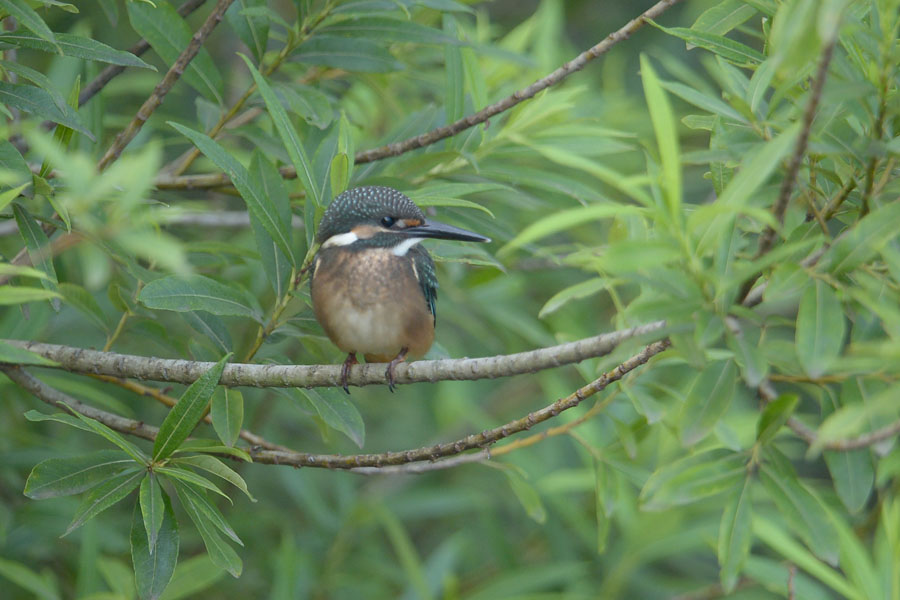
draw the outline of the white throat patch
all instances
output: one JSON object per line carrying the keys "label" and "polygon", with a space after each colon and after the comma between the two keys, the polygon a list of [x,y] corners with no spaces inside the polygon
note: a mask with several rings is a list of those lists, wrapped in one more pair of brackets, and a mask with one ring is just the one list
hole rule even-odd
{"label": "white throat patch", "polygon": [[405,239],[392,248],[392,253],[396,256],[400,257],[405,256],[412,247],[421,242],[423,238],[413,237]]}
{"label": "white throat patch", "polygon": [[353,231],[334,235],[329,238],[322,244],[321,248],[326,248],[336,246],[345,246],[356,242],[359,238]]}

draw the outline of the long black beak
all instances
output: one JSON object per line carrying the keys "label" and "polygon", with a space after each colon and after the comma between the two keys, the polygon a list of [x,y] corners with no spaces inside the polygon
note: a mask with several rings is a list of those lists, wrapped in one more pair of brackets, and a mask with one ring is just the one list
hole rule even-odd
{"label": "long black beak", "polygon": [[406,228],[400,231],[406,234],[414,237],[443,239],[474,242],[490,242],[491,239],[482,235],[450,225],[431,220],[427,220],[420,226]]}

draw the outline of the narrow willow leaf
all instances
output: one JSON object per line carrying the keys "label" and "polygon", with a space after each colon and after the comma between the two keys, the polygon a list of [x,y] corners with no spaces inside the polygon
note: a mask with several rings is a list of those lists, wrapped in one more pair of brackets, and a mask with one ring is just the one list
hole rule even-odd
{"label": "narrow willow leaf", "polygon": [[313,407],[326,425],[347,435],[358,447],[362,448],[365,440],[365,429],[363,420],[354,404],[342,393],[336,389],[330,389],[326,388],[317,390],[297,388]]}
{"label": "narrow willow leaf", "polygon": [[18,33],[0,34],[0,42],[39,50],[47,52],[56,53],[58,47],[67,56],[123,66],[156,69],[131,53],[114,49],[91,38],[62,33],[55,33],[55,44],[51,44],[39,38]]}
{"label": "narrow willow leaf", "polygon": [[74,416],[70,414],[61,413],[47,414],[34,410],[30,410],[24,413],[26,420],[33,422],[39,422],[52,421],[62,423],[84,431],[94,432],[89,426]]}
{"label": "narrow willow leaf", "polygon": [[822,258],[820,264],[833,274],[838,275],[846,273],[868,261],[879,252],[886,244],[900,233],[895,225],[900,219],[900,203],[892,202],[875,210],[861,219],[845,234],[839,237]]}
{"label": "narrow willow leaf", "polygon": [[[30,185],[30,182],[0,193],[0,210],[3,210],[11,202],[21,195],[22,191]],[[9,267],[14,267],[14,265],[9,265]]]}
{"label": "narrow willow leaf", "polygon": [[767,404],[757,423],[757,442],[761,445],[766,445],[773,439],[791,416],[795,408],[799,402],[799,397],[795,394],[784,394]]}
{"label": "narrow willow leaf", "polygon": [[306,191],[308,200],[312,200],[315,206],[319,206],[323,203],[320,192],[321,186],[317,185],[313,173],[312,165],[307,156],[304,148],[295,128],[289,119],[285,110],[266,80],[245,56],[241,55],[249,70],[265,103],[269,114],[295,168],[298,176]]}
{"label": "narrow willow leaf", "polygon": [[344,37],[331,35],[316,35],[300,46],[291,59],[307,64],[338,68],[353,72],[372,72],[379,73],[396,71],[404,69],[404,65],[393,57],[383,44],[364,39],[348,39]]}
{"label": "narrow willow leaf", "polygon": [[69,283],[62,283],[58,285],[58,290],[62,295],[66,303],[71,305],[85,315],[99,327],[108,332],[109,328],[106,317],[96,300],[87,290],[77,284]]}
{"label": "narrow willow leaf", "polygon": [[699,500],[735,489],[745,477],[747,459],[745,455],[721,449],[717,449],[696,454],[664,466],[651,475],[641,491],[640,498],[644,509],[654,511],[695,502]]}
{"label": "narrow willow leaf", "polygon": [[190,452],[195,452],[227,455],[248,462],[253,462],[249,454],[240,448],[221,445],[218,440],[206,439],[189,439],[184,442],[174,454],[182,454]]}
{"label": "narrow willow leaf", "polygon": [[781,161],[793,147],[796,138],[800,130],[800,123],[794,123],[774,139],[760,146],[749,154],[742,164],[740,169],[727,185],[718,199],[716,203],[736,205],[744,205],[768,179],[772,172],[777,168]]}
{"label": "narrow willow leaf", "polygon": [[62,597],[59,592],[55,577],[46,571],[40,574],[19,562],[0,558],[0,576],[32,593],[31,598],[37,598],[41,600],[60,600]]}
{"label": "narrow willow leaf", "polygon": [[[181,53],[190,43],[192,36],[191,29],[170,3],[164,2],[154,6],[150,3],[138,2],[127,2],[126,5],[132,26],[139,35],[147,40],[164,62],[170,66],[175,63]],[[183,79],[209,100],[219,105],[223,104],[223,80],[212,57],[206,49],[201,47],[200,51],[188,65]]]}
{"label": "narrow willow leaf", "polygon": [[741,123],[746,123],[747,121],[739,112],[722,100],[705,94],[695,89],[680,83],[660,80],[660,85],[668,91],[674,94],[689,103],[697,107],[719,116]]}
{"label": "narrow willow leaf", "polygon": [[595,515],[597,522],[597,553],[601,554],[605,552],[607,545],[610,527],[613,514],[613,502],[609,497],[611,494],[611,483],[607,474],[608,470],[602,460],[594,458],[595,488]]}
{"label": "narrow willow leaf", "polygon": [[91,431],[103,437],[121,449],[135,461],[143,465],[148,464],[148,459],[145,453],[117,432],[100,422],[81,414],[70,407],[66,406],[76,418],[86,426],[86,430]]}
{"label": "narrow willow leaf", "polygon": [[542,502],[539,494],[535,487],[525,480],[524,477],[512,469],[505,469],[504,472],[507,476],[507,480],[513,492],[525,510],[529,517],[538,523],[544,523],[546,520],[546,511]]}
{"label": "narrow willow leaf", "polygon": [[284,236],[285,226],[278,217],[278,213],[272,210],[269,202],[263,197],[261,192],[252,185],[248,171],[219,144],[207,136],[176,123],[170,121],[169,124],[192,141],[202,153],[226,173],[246,203],[249,211],[253,213],[287,257],[293,257],[290,240]]}
{"label": "narrow willow leaf", "polygon": [[232,351],[233,347],[233,342],[230,334],[224,322],[215,315],[205,311],[198,310],[179,313],[195,331],[204,335],[213,342],[217,349],[223,354]]}
{"label": "narrow willow leaf", "polygon": [[662,165],[662,186],[668,205],[670,219],[680,219],[682,198],[681,156],[676,124],[672,108],[659,79],[646,56],[641,54],[641,73],[646,101],[648,105]]}
{"label": "narrow willow leaf", "polygon": [[262,61],[268,43],[269,29],[269,20],[263,16],[254,16],[247,13],[247,9],[266,7],[266,0],[238,0],[227,10],[225,15],[229,24],[244,44],[249,48],[258,64]]}
{"label": "narrow willow leaf", "polygon": [[245,481],[240,475],[217,458],[209,455],[196,455],[194,456],[184,457],[173,460],[173,464],[182,465],[187,465],[204,470],[221,478],[227,481],[242,491],[251,501],[255,502],[256,500],[250,493]]}
{"label": "narrow willow leaf", "polygon": [[20,287],[5,285],[0,288],[0,306],[7,305],[13,305],[42,300],[54,300],[62,297],[59,293],[54,291],[35,288]]}
{"label": "narrow willow leaf", "polygon": [[163,493],[157,476],[151,471],[141,482],[139,493],[139,504],[148,541],[148,549],[151,555],[157,544],[158,534],[163,522],[165,508],[163,500]]}
{"label": "narrow willow leaf", "polygon": [[86,495],[76,512],[72,521],[63,535],[67,535],[101,512],[117,503],[123,499],[139,486],[141,480],[147,475],[147,471],[142,467],[136,466],[108,479],[105,483],[94,488]]}
{"label": "narrow willow leaf", "polygon": [[321,34],[343,36],[348,38],[407,43],[415,43],[437,45],[460,45],[459,40],[454,36],[435,28],[419,24],[412,21],[378,16],[363,16],[332,22],[319,29]]}
{"label": "narrow willow leaf", "polygon": [[824,451],[824,457],[833,481],[838,496],[849,511],[854,514],[858,513],[865,507],[872,492],[875,479],[875,475],[871,452],[868,448],[845,451]]}
{"label": "narrow willow leaf", "polygon": [[464,199],[446,196],[431,195],[421,196],[413,192],[406,193],[419,207],[438,206],[444,206],[475,209],[484,212],[494,218],[496,217],[488,208],[480,204]]}
{"label": "narrow willow leaf", "polygon": [[573,300],[586,298],[594,295],[607,288],[610,284],[611,280],[607,278],[599,277],[595,277],[568,287],[553,295],[544,305],[539,312],[538,317],[543,318],[558,310]]}
{"label": "narrow willow leaf", "polygon": [[728,409],[734,396],[737,382],[737,369],[733,361],[727,360],[708,364],[697,377],[686,395],[685,402],[681,415],[681,441],[684,446],[692,446],[709,434]]}
{"label": "narrow willow leaf", "polygon": [[163,421],[153,447],[153,461],[160,461],[171,455],[190,434],[203,416],[207,405],[218,383],[227,361],[232,355],[228,354],[191,384]]}
{"label": "narrow willow leaf", "polygon": [[206,496],[205,492],[188,484],[186,485],[176,484],[175,488],[182,503],[191,503],[194,509],[204,517],[218,529],[234,542],[242,546],[244,545],[233,529],[227,522],[222,514],[210,500]]}
{"label": "narrow willow leaf", "polygon": [[815,279],[812,285],[808,285],[803,295],[797,316],[796,337],[795,341],[797,356],[801,365],[810,377],[818,377],[825,373],[841,353],[846,327],[842,304],[831,286],[820,279]]}
{"label": "narrow willow leaf", "polygon": [[123,452],[111,450],[103,450],[85,455],[61,458],[52,458],[41,462],[33,468],[26,482],[24,493],[28,498],[39,499],[78,494],[92,488],[136,463]]}
{"label": "narrow willow leaf", "polygon": [[4,9],[7,14],[16,18],[23,25],[46,42],[55,45],[56,41],[54,34],[40,16],[23,0],[0,0],[0,8]]}
{"label": "narrow willow leaf", "polygon": [[150,543],[139,504],[135,505],[130,536],[131,552],[134,570],[134,577],[139,597],[143,600],[155,600],[161,597],[172,577],[177,561],[179,546],[179,537],[178,528],[169,498],[164,491],[161,491],[163,505],[161,513],[162,519],[154,543]]}
{"label": "narrow willow leaf", "polygon": [[[16,364],[21,365],[33,365],[58,366],[58,363],[33,352],[14,346],[0,340],[0,363]],[[1,296],[3,291],[0,291]]]}
{"label": "narrow willow leaf", "polygon": [[765,60],[765,56],[756,50],[748,46],[721,35],[680,27],[668,28],[649,21],[656,27],[669,34],[679,38],[691,45],[705,49],[723,58],[740,66],[749,66],[756,65]]}
{"label": "narrow willow leaf", "polygon": [[173,276],[165,277],[149,282],[141,291],[138,297],[139,301],[149,308],[182,312],[200,310],[219,315],[244,316],[259,320],[259,314],[251,305],[243,292],[216,281],[200,275],[193,275],[184,277]]}
{"label": "narrow willow leaf", "polygon": [[756,14],[757,10],[742,0],[723,0],[702,13],[691,26],[692,30],[718,35],[724,35],[745,22]]}
{"label": "narrow willow leaf", "polygon": [[336,196],[346,190],[349,183],[349,168],[350,160],[346,153],[341,152],[335,155],[330,163],[329,173],[332,195]]}
{"label": "narrow willow leaf", "polygon": [[226,387],[218,388],[213,396],[210,414],[213,426],[218,436],[226,446],[233,446],[237,440],[241,430],[244,412],[243,397],[239,390]]}
{"label": "narrow willow leaf", "polygon": [[221,490],[210,480],[190,470],[174,466],[169,466],[165,467],[156,467],[155,471],[160,475],[166,477],[166,479],[174,484],[176,481],[189,483],[214,492],[231,502],[230,497]]}
{"label": "narrow willow leaf", "polygon": [[[289,197],[282,178],[276,167],[258,150],[252,154],[249,170],[250,184],[260,192],[261,199],[268,204],[263,208],[278,217],[275,223],[281,229],[283,237],[291,244],[293,239],[292,220]],[[251,213],[251,222],[257,247],[267,276],[278,298],[283,297],[290,285],[291,266],[296,263],[296,259],[285,255],[256,214]]]}
{"label": "narrow willow leaf", "polygon": [[192,497],[184,491],[190,489],[185,485],[176,485],[176,489],[183,507],[195,525],[203,540],[210,558],[214,564],[227,571],[235,577],[239,577],[242,570],[242,562],[234,550],[219,534],[216,526],[205,513],[200,510],[194,502]]}
{"label": "narrow willow leaf", "polygon": [[724,591],[728,594],[735,588],[739,576],[749,554],[752,540],[752,515],[751,494],[752,478],[748,476],[726,505],[720,522],[718,542],[718,559],[720,567],[720,580]]}
{"label": "narrow willow leaf", "polygon": [[[461,48],[448,44],[444,49],[444,62],[445,80],[444,103],[445,123],[455,122],[463,116],[465,111],[465,76]],[[443,19],[443,28],[446,36],[452,39],[459,38],[458,28],[455,18],[449,14],[444,14]],[[461,137],[447,139],[448,148],[460,147],[465,138]]]}
{"label": "narrow willow leaf", "polygon": [[21,235],[25,243],[29,257],[34,266],[44,272],[47,277],[40,280],[46,290],[57,291],[57,276],[52,257],[52,253],[49,239],[32,215],[23,207],[16,202],[13,206],[14,215]]}

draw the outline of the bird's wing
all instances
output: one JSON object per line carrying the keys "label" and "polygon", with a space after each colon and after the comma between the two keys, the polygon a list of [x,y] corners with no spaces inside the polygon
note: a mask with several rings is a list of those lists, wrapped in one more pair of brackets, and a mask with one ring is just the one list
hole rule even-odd
{"label": "bird's wing", "polygon": [[416,276],[430,310],[436,324],[436,310],[435,305],[437,297],[437,293],[438,283],[435,271],[435,265],[430,255],[422,246],[416,245],[409,250],[409,254],[412,258],[414,262]]}

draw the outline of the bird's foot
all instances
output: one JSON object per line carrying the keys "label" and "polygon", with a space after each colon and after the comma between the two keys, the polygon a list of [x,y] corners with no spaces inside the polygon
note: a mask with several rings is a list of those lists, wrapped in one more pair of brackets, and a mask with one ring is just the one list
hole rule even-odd
{"label": "bird's foot", "polygon": [[344,391],[349,395],[348,381],[350,369],[353,365],[358,364],[358,361],[355,353],[349,353],[342,366],[341,371],[341,384]]}
{"label": "bird's foot", "polygon": [[389,389],[393,394],[395,384],[394,374],[393,371],[397,364],[404,361],[408,353],[408,348],[402,348],[395,358],[390,361],[386,370],[386,377],[388,381]]}

